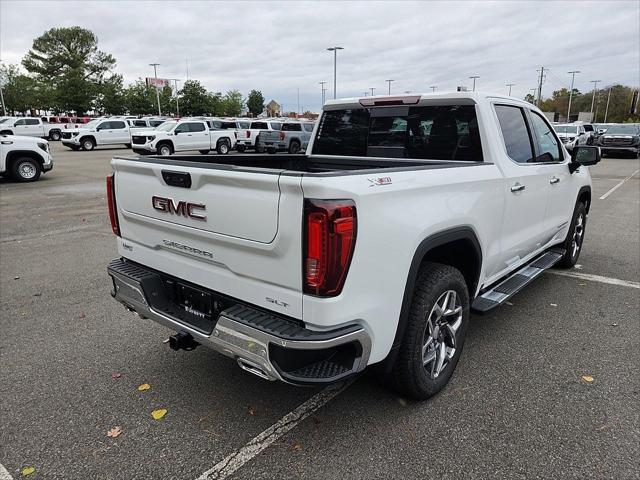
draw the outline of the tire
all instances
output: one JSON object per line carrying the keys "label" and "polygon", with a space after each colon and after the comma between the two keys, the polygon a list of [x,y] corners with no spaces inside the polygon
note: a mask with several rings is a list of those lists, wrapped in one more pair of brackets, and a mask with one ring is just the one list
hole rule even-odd
{"label": "tire", "polygon": [[237,152],[242,153],[246,151],[246,146],[244,145],[237,145],[236,148]]}
{"label": "tire", "polygon": [[93,139],[89,138],[86,138],[82,139],[81,143],[83,150],[88,151],[92,151],[95,147],[95,142]]}
{"label": "tire", "polygon": [[255,152],[258,153],[264,153],[264,146],[260,144],[260,142],[259,135],[256,139],[255,148]]}
{"label": "tire", "polygon": [[11,170],[11,174],[14,179],[19,182],[30,182],[38,180],[41,174],[41,168],[38,162],[32,158],[28,157],[19,157],[12,165]]}
{"label": "tire", "polygon": [[168,156],[173,154],[173,150],[172,146],[168,143],[163,143],[157,147],[157,153],[162,156]]}
{"label": "tire", "polygon": [[571,268],[576,264],[580,254],[584,239],[584,235],[586,227],[587,219],[586,207],[584,203],[578,202],[575,207],[568,234],[562,246],[566,251],[565,255],[559,260],[556,266],[560,268]]}
{"label": "tire", "polygon": [[466,283],[460,271],[451,266],[434,263],[426,263],[421,268],[417,277],[404,336],[392,371],[391,384],[395,390],[413,399],[424,400],[434,395],[444,388],[454,371],[461,354],[469,321],[470,302]]}
{"label": "tire", "polygon": [[274,147],[271,147],[267,148],[267,153],[271,154],[275,154],[277,151],[278,150]]}
{"label": "tire", "polygon": [[291,141],[290,144],[288,151],[288,153],[292,154],[296,154],[299,153],[301,147],[299,142],[297,141]]}
{"label": "tire", "polygon": [[217,141],[217,143],[216,150],[218,154],[224,154],[222,155],[228,154],[230,150],[230,146],[228,140],[224,139]]}
{"label": "tire", "polygon": [[205,155],[209,153],[211,151],[209,150],[199,150],[199,153]]}
{"label": "tire", "polygon": [[51,131],[49,135],[50,140],[55,141],[59,141],[61,138],[61,132],[57,131]]}

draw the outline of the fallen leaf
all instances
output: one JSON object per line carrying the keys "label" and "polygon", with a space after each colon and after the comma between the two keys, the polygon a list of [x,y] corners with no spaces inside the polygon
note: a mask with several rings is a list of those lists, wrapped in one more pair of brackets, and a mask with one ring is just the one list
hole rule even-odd
{"label": "fallen leaf", "polygon": [[590,383],[594,381],[594,380],[593,376],[589,375],[584,375],[580,378],[586,382]]}
{"label": "fallen leaf", "polygon": [[620,325],[617,323],[612,323],[612,326],[616,327]]}
{"label": "fallen leaf", "polygon": [[406,400],[402,398],[398,398],[398,401],[401,406],[405,407],[407,406],[407,402]]}
{"label": "fallen leaf", "polygon": [[147,383],[143,383],[145,384],[141,384],[138,388],[138,391],[145,391],[150,389],[152,387]]}
{"label": "fallen leaf", "polygon": [[256,411],[253,407],[249,407],[248,412],[249,415],[254,416],[256,415]]}
{"label": "fallen leaf", "polygon": [[508,302],[505,302],[506,305],[513,306],[514,304],[513,303],[506,301]]}
{"label": "fallen leaf", "polygon": [[21,472],[24,477],[25,475],[25,477],[35,472],[35,468],[31,466],[23,468]]}
{"label": "fallen leaf", "polygon": [[302,450],[302,446],[300,444],[296,443],[292,446],[292,449],[295,451],[300,451]]}
{"label": "fallen leaf", "polygon": [[84,312],[81,312],[79,316],[80,319],[82,319],[86,318],[86,314],[85,316]]}
{"label": "fallen leaf", "polygon": [[167,411],[167,409],[159,409],[151,412],[152,417],[156,420],[158,420],[162,418],[166,415]]}
{"label": "fallen leaf", "polygon": [[550,306],[555,307],[559,306],[558,305],[554,303],[550,303]]}
{"label": "fallen leaf", "polygon": [[115,438],[119,436],[122,432],[122,430],[120,426],[115,426],[117,427],[114,427],[107,432],[107,436],[113,438]]}
{"label": "fallen leaf", "polygon": [[117,372],[116,373],[112,373],[112,378],[115,379],[121,378],[122,374]]}
{"label": "fallen leaf", "polygon": [[579,283],[579,286],[587,286],[587,283]]}
{"label": "fallen leaf", "polygon": [[35,297],[39,297],[43,294],[41,293],[35,293],[34,295]]}

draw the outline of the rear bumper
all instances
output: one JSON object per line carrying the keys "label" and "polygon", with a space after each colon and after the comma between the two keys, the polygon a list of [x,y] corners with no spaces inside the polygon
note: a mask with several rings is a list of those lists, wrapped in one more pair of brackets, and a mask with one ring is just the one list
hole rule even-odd
{"label": "rear bumper", "polygon": [[209,334],[177,317],[175,307],[168,313],[157,308],[158,300],[163,301],[160,278],[163,274],[124,259],[111,261],[107,270],[113,281],[112,296],[129,310],[136,312],[141,318],[148,318],[175,331],[188,333],[199,343],[236,360],[241,368],[267,380],[278,380],[297,385],[313,385],[330,383],[341,380],[366,368],[371,349],[371,339],[362,326],[354,324],[331,331],[312,331],[289,319],[238,302],[219,313]]}

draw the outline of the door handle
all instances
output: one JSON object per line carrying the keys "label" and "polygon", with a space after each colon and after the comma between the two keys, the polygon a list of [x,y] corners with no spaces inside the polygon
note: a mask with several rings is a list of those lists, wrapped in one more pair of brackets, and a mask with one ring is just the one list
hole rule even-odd
{"label": "door handle", "polygon": [[551,177],[550,182],[550,184],[556,184],[560,182],[560,178],[553,176],[555,177]]}
{"label": "door handle", "polygon": [[5,145],[9,145],[13,144],[13,141],[2,141],[1,144]]}
{"label": "door handle", "polygon": [[512,186],[511,187],[511,192],[517,192],[521,191],[525,189],[525,185],[518,183],[517,183]]}

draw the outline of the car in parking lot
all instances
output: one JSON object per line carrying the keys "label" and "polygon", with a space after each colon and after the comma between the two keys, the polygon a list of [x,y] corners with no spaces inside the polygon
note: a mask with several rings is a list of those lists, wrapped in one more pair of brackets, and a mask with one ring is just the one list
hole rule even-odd
{"label": "car in parking lot", "polygon": [[7,117],[0,125],[0,134],[8,135],[25,136],[38,137],[56,141],[60,140],[62,130],[60,125],[44,123],[41,118],[31,117]]}
{"label": "car in parking lot", "polygon": [[257,152],[264,152],[263,148],[257,140],[261,132],[272,131],[280,131],[283,121],[265,120],[257,120],[251,122],[248,129],[238,131],[238,135],[236,148],[239,152],[243,152],[248,149],[253,149]]}
{"label": "car in parking lot", "polygon": [[594,144],[600,147],[603,154],[626,154],[635,157],[640,157],[640,127],[633,124],[613,124],[608,127],[605,133],[598,136],[595,140]]}
{"label": "car in parking lot", "polygon": [[260,377],[300,385],[320,385],[343,379],[375,364],[398,392],[422,400],[440,391],[451,377],[462,351],[471,309],[484,313],[500,305],[553,265],[571,267],[579,260],[591,200],[591,180],[587,167],[601,160],[598,147],[579,146],[569,155],[541,111],[530,104],[511,97],[461,93],[352,98],[327,101],[305,157],[275,156],[267,163],[248,155],[224,158],[181,157],[112,158],[113,174],[107,178],[109,217],[120,257],[107,266],[113,283],[112,295],[129,310],[179,332],[168,342],[173,349],[192,349],[201,343],[235,359],[241,368]]}
{"label": "car in parking lot", "polygon": [[577,124],[555,124],[553,127],[558,136],[568,150],[570,150],[577,144],[587,144],[587,133],[583,125]]}
{"label": "car in parking lot", "polygon": [[102,118],[93,120],[80,128],[67,130],[62,133],[62,144],[74,150],[78,150],[82,149],[86,151],[93,150],[96,146],[115,145],[122,145],[128,148],[130,147],[130,121],[125,119]]}
{"label": "car in parking lot", "polygon": [[48,142],[42,139],[24,136],[19,136],[0,134],[0,175],[4,176],[9,175],[18,182],[29,182],[37,180],[41,174],[48,172],[53,168],[53,161]]}
{"label": "car in parking lot", "polygon": [[279,151],[286,151],[292,154],[297,154],[307,148],[316,123],[308,122],[286,122],[282,124],[280,132],[275,130],[263,132],[259,135],[260,146],[269,153],[273,154]]}

